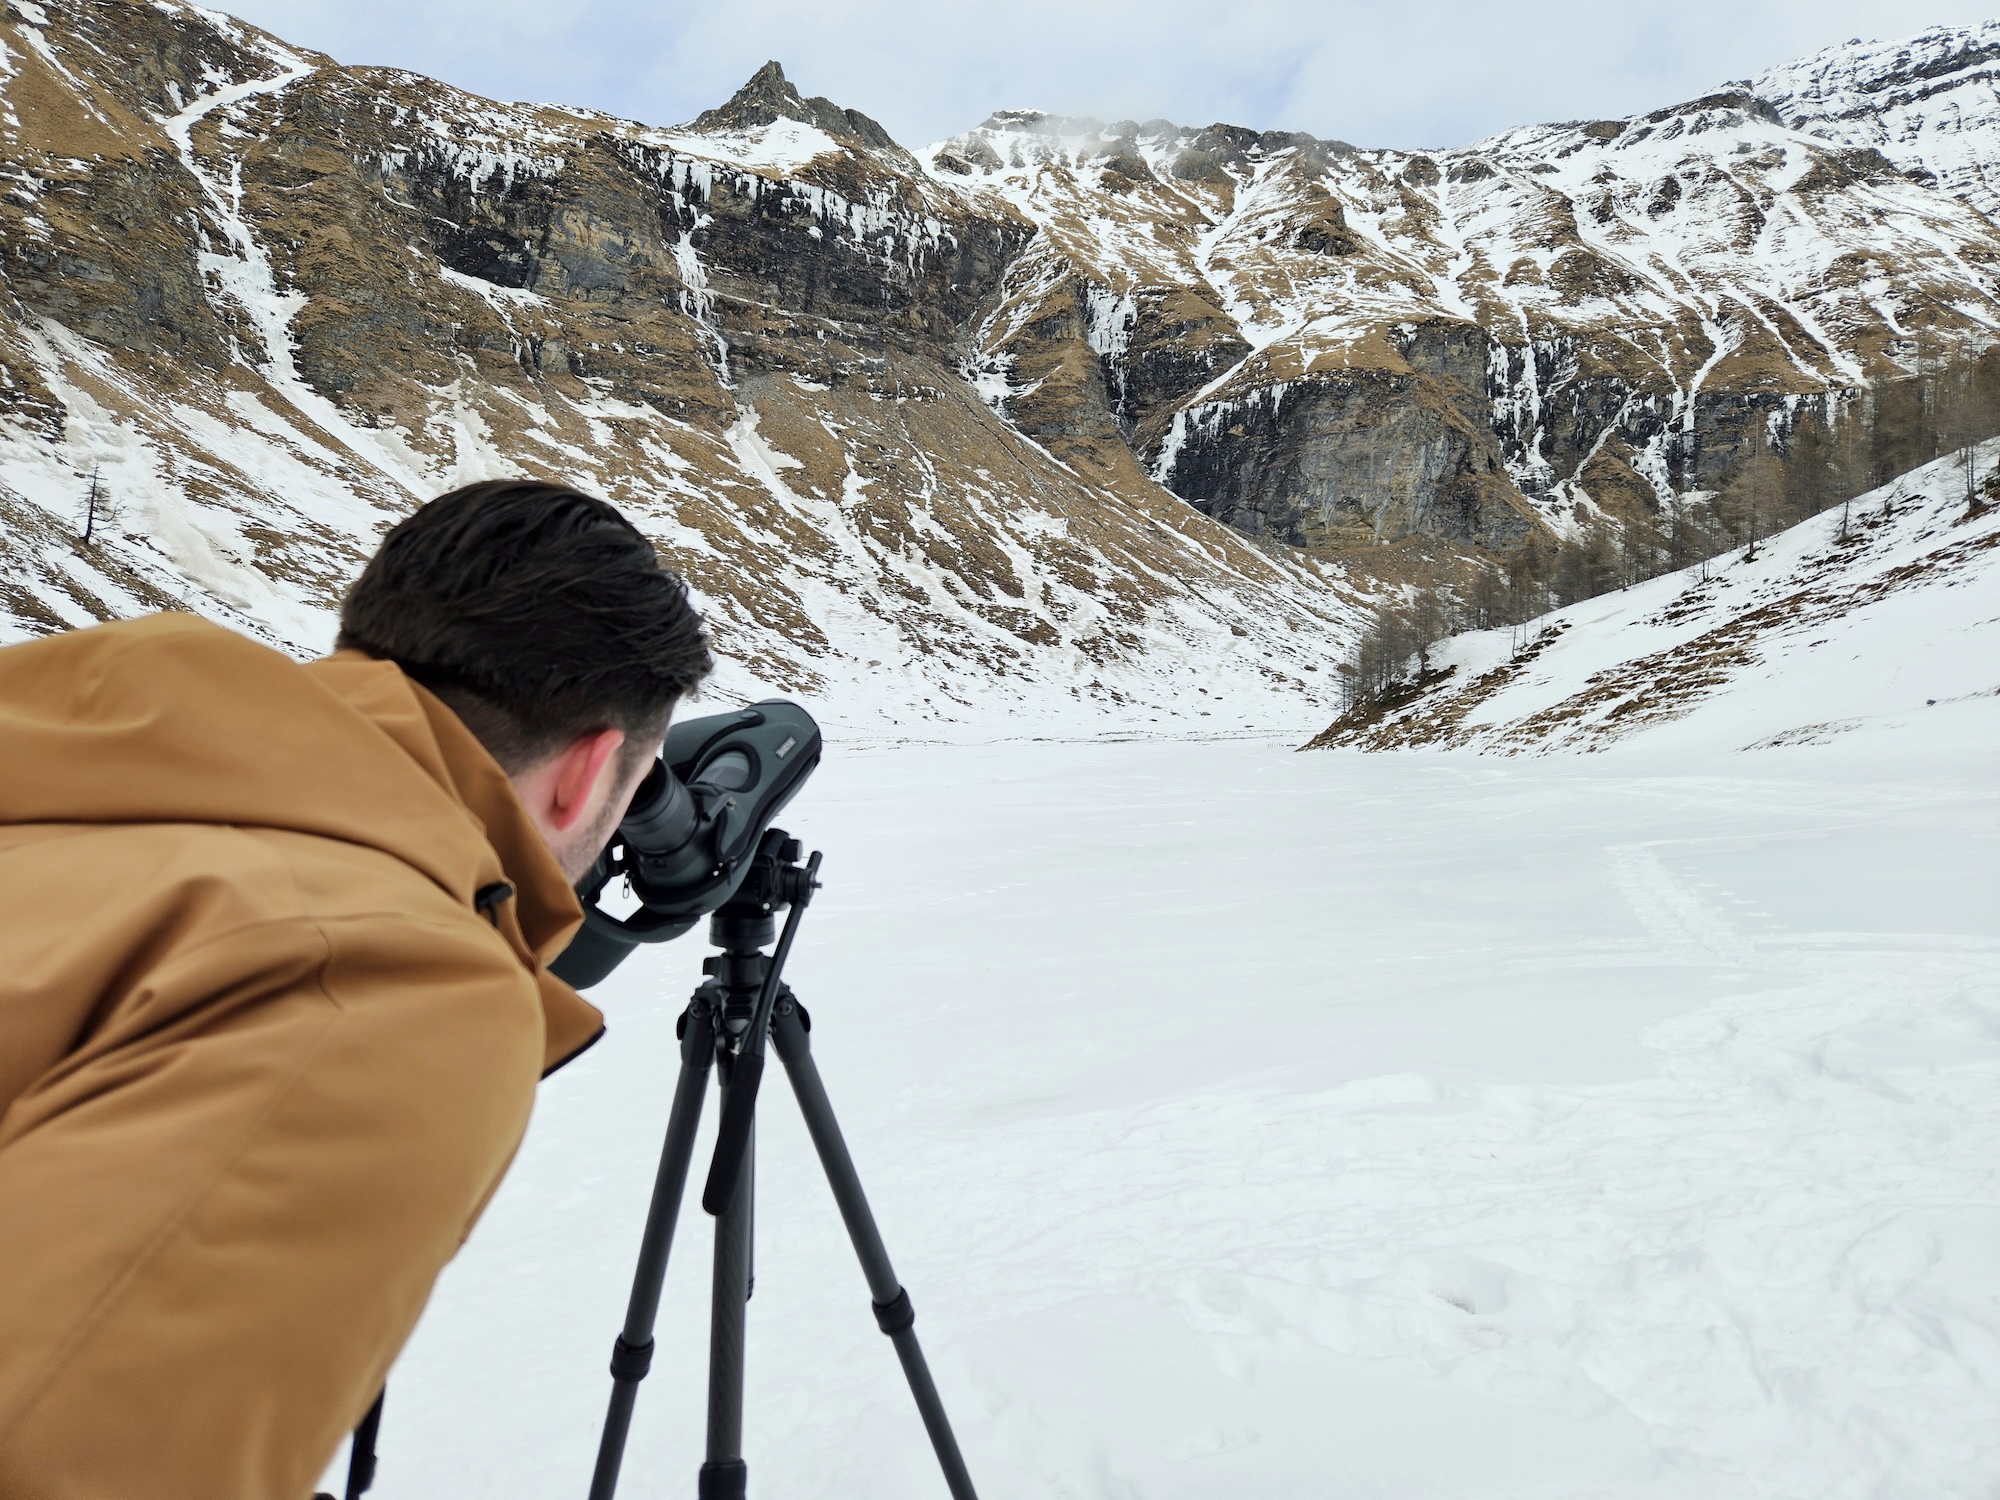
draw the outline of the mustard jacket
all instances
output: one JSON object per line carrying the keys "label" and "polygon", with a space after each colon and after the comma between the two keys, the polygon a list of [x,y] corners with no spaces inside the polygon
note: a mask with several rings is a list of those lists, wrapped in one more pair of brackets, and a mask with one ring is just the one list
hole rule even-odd
{"label": "mustard jacket", "polygon": [[171,614],[0,649],[0,1496],[25,1500],[300,1500],[378,1390],[432,1287],[497,1186],[525,1130],[537,1077],[601,1031],[599,1013],[544,969],[581,921],[572,891],[499,768],[446,707],[392,665],[347,652],[304,666],[221,627]]}

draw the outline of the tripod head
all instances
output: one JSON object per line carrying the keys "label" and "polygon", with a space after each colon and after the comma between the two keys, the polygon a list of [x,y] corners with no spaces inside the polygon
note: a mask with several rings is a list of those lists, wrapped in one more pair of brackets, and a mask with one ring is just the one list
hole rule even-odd
{"label": "tripod head", "polygon": [[[805,909],[818,886],[817,873],[823,856],[816,850],[804,866],[798,863],[803,846],[781,829],[768,829],[736,895],[711,917],[711,939],[722,951],[704,961],[713,1027],[729,1082],[703,1206],[712,1214],[723,1215],[733,1197],[748,1142],[773,1010],[781,988],[780,977]],[[762,949],[772,942],[775,910],[786,905],[791,910],[774,952],[767,958]]]}
{"label": "tripod head", "polygon": [[731,956],[745,956],[770,945],[776,934],[774,913],[782,908],[805,905],[819,884],[816,878],[817,854],[811,867],[802,865],[803,846],[782,829],[767,830],[735,894],[711,915],[709,932],[711,944]]}

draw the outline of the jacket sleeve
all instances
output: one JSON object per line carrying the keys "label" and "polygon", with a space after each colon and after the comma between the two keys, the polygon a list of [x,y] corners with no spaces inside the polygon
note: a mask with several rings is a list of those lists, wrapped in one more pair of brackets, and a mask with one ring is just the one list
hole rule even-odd
{"label": "jacket sleeve", "polygon": [[485,922],[414,880],[388,911],[309,901],[317,913],[246,924],[163,947],[64,1062],[15,1099],[0,1120],[0,1495],[59,1500],[142,1495],[163,1500],[301,1500],[383,1380],[442,1269],[496,1186],[524,1131],[545,1040],[536,985]]}

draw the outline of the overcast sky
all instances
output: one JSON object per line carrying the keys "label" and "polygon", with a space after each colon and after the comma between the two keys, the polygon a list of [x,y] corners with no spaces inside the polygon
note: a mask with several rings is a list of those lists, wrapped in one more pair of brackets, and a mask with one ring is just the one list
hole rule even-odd
{"label": "overcast sky", "polygon": [[1061,0],[721,0],[708,4],[606,0],[227,0],[223,8],[347,63],[406,67],[490,96],[585,105],[655,124],[677,124],[725,98],[768,58],[777,57],[798,87],[877,117],[900,142],[916,148],[968,128],[999,107],[1035,107],[1059,113],[1304,130],[1366,146],[1445,147],[1510,126],[1554,119],[1622,116],[1691,98],[1719,83],[1853,37],[1894,39],[1936,24],[1966,24],[2000,11],[1994,0],[1534,0]]}

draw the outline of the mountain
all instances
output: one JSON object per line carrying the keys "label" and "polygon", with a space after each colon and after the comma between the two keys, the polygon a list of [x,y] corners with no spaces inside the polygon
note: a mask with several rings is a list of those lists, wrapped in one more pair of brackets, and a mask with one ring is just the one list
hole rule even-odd
{"label": "mountain", "polygon": [[[724,693],[800,692],[857,734],[971,723],[1012,732],[1174,723],[1235,731],[1323,717],[1321,688],[1356,609],[1337,572],[1216,525],[1140,475],[1071,469],[995,413],[960,375],[960,340],[1034,230],[939,186],[867,116],[797,94],[775,65],[687,128],[663,131],[582,111],[494,103],[403,72],[342,66],[189,4],[96,0],[49,7],[13,0],[0,39],[0,526],[0,630],[14,637],[171,603],[228,619],[294,652],[325,648],[338,595],[387,524],[447,486],[510,473],[560,478],[612,497],[667,549],[695,584],[725,662]],[[93,486],[105,512],[81,541]]]}
{"label": "mountain", "polygon": [[1968,508],[1966,472],[1989,476],[2000,459],[2000,442],[1940,460],[1750,549],[1553,613],[1525,628],[1457,635],[1431,653],[1427,671],[1381,701],[1356,707],[1315,738],[1308,748],[1466,747],[1507,754],[1600,749],[1629,742],[1672,752],[1820,744],[1855,731],[1919,723],[1935,734],[1956,723],[1968,744],[1990,742],[1989,721],[2000,697],[2000,503]]}
{"label": "mountain", "polygon": [[1853,475],[1900,471],[1929,454],[1906,439],[1952,372],[1989,358],[2000,323],[2000,241],[1984,186],[2000,157],[1989,26],[1841,48],[1646,116],[1521,128],[1455,151],[1402,152],[1223,125],[1085,121],[1016,110],[916,154],[859,111],[798,93],[773,62],[721,105],[671,130],[555,106],[494,103],[398,70],[347,67],[180,0],[5,1],[0,86],[0,632],[12,637],[172,603],[230,619],[295,652],[324,646],[336,597],[387,523],[446,486],[507,473],[563,478],[614,497],[691,575],[728,663],[723,692],[800,692],[853,733],[1312,729],[1329,715],[1332,670],[1363,620],[1385,541],[1504,549],[1715,492],[1761,450],[1799,467],[1851,449]]}
{"label": "mountain", "polygon": [[1935,27],[1905,41],[1889,43],[1854,41],[1763,72],[1743,86],[1770,104],[1787,126],[1852,147],[1878,151],[1902,172],[1959,198],[1989,217],[2000,215],[2000,163],[1995,154],[1996,133],[2000,133],[2000,20],[1965,28]]}
{"label": "mountain", "polygon": [[[1855,47],[1643,117],[1519,128],[1452,152],[1366,150],[1306,136],[1004,113],[930,153],[934,171],[1038,223],[1043,235],[1008,269],[1006,299],[981,329],[984,365],[1006,411],[1056,449],[1129,447],[1153,476],[1209,514],[1288,541],[1358,545],[1427,530],[1494,545],[1601,512],[1632,517],[1683,491],[1713,491],[1761,439],[1781,444],[1806,414],[1873,425],[1863,394],[1919,375],[1918,361],[1983,352],[2000,323],[1999,240],[1980,175],[2000,154],[1988,59],[2000,27],[1932,34],[1907,48]],[[1924,115],[1916,76],[1953,80],[1949,99]],[[1096,383],[1104,392],[1095,428],[1075,422]]]}

